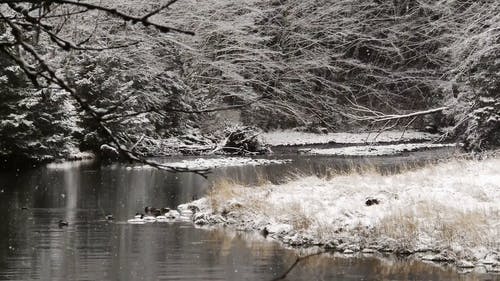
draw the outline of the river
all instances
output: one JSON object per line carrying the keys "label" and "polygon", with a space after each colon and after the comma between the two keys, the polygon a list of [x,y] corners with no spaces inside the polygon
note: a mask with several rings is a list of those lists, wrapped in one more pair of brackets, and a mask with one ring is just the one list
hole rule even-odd
{"label": "river", "polygon": [[[295,252],[255,233],[244,233],[218,228],[214,229],[196,228],[189,222],[159,223],[140,225],[131,225],[124,222],[146,206],[173,207],[204,195],[214,180],[227,177],[244,183],[254,183],[263,179],[275,182],[283,181],[291,175],[333,172],[347,169],[351,166],[376,168],[386,172],[393,172],[404,166],[439,160],[444,156],[430,151],[392,157],[380,157],[369,159],[354,158],[312,157],[285,154],[276,157],[294,160],[290,164],[253,167],[216,168],[207,179],[197,175],[185,173],[176,174],[149,168],[137,169],[128,164],[102,164],[89,161],[72,162],[22,171],[0,172],[0,280],[252,280],[270,280],[282,274],[295,260]],[[431,265],[405,258],[389,256],[357,256],[349,258],[338,254],[326,254],[307,259],[297,265],[289,274],[286,280],[500,280],[499,275],[471,274],[459,274],[453,268]],[[68,220],[69,226],[60,228],[58,224],[59,219]],[[115,221],[105,221],[105,214],[113,214]]]}

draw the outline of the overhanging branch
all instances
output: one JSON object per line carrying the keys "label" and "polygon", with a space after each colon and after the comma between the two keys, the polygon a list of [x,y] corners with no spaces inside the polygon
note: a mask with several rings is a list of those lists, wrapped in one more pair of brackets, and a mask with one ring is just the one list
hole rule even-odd
{"label": "overhanging branch", "polygon": [[364,117],[365,119],[364,120],[376,122],[390,121],[393,120],[403,119],[415,117],[441,112],[449,108],[445,106],[446,107],[442,107],[431,109],[419,111],[414,112],[406,114],[391,114],[378,116],[368,117]]}
{"label": "overhanging branch", "polygon": [[[93,119],[98,126],[104,133],[111,143],[119,152],[121,156],[128,160],[145,164],[164,170],[175,172],[192,172],[205,177],[209,170],[205,168],[185,168],[172,166],[147,159],[136,153],[126,148],[102,118],[102,114],[93,109],[88,102],[77,94],[76,90],[69,86],[45,60],[42,55],[37,52],[36,48],[25,40],[24,28],[18,23],[18,19],[8,17],[0,11],[0,20],[6,23],[9,28],[14,40],[6,42],[1,42],[0,50],[9,56],[26,74],[33,82],[34,86],[40,86],[37,79],[38,77],[45,79],[46,84],[43,86],[49,86],[54,83],[69,94],[69,95],[89,117]],[[181,31],[149,22],[147,17],[143,20],[135,17],[129,16],[112,9],[101,7],[86,3],[60,0],[62,1],[45,1],[52,3],[63,3],[106,11],[118,17],[128,20],[135,20],[145,25],[152,25],[163,32],[174,31]],[[13,3],[33,3],[37,1],[7,1],[12,10],[18,12],[30,24],[37,25],[37,19],[20,10]],[[46,32],[57,45],[68,44],[69,41],[65,41],[54,34],[51,35],[49,26],[39,25]],[[31,62],[29,64],[22,54],[12,48],[18,48],[28,55]],[[70,44],[70,47],[76,49],[74,44]]]}

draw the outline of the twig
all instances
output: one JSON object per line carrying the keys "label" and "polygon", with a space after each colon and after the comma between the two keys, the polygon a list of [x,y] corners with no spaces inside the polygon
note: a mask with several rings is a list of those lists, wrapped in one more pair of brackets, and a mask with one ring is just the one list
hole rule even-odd
{"label": "twig", "polygon": [[142,17],[142,20],[145,21],[150,17],[156,14],[157,14],[163,10],[166,9],[173,4],[179,0],[172,0],[167,3],[159,8],[149,13]]}
{"label": "twig", "polygon": [[298,256],[293,264],[284,272],[279,276],[271,280],[272,281],[284,280],[289,273],[293,270],[298,263],[311,257],[323,254],[325,252],[321,251],[316,253],[315,253],[300,257],[301,256]]}
{"label": "twig", "polygon": [[139,139],[130,149],[133,151],[136,146],[144,139],[145,135],[146,134],[142,134],[142,135]]}
{"label": "twig", "polygon": [[402,133],[400,137],[400,139],[402,139],[405,133],[408,128],[418,117],[419,116],[415,116],[411,121],[407,123],[403,129]]}

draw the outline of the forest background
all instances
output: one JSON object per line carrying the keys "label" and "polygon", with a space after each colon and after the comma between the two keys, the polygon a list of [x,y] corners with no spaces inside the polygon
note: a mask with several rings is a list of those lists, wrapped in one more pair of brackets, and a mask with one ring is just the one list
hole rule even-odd
{"label": "forest background", "polygon": [[480,151],[498,147],[500,142],[500,3],[496,1],[448,0],[343,0],[339,1],[257,0],[181,0],[166,4],[155,1],[83,1],[105,8],[96,10],[71,1],[22,1],[2,0],[0,4],[0,156],[2,163],[34,163],[69,157],[77,149],[102,153],[104,145],[142,156],[154,156],[178,153],[207,153],[206,149],[178,149],[188,144],[204,147],[217,146],[237,124],[260,130],[294,129],[317,132],[361,131],[384,128],[411,128],[431,130],[442,134],[443,138],[463,142],[466,150]]}

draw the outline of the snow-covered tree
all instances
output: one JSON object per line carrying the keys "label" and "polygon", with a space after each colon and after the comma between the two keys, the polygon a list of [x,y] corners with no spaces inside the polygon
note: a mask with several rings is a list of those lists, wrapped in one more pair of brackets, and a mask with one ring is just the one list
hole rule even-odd
{"label": "snow-covered tree", "polygon": [[[139,51],[130,54],[125,52],[109,51],[102,51],[97,53],[81,52],[67,59],[66,78],[68,82],[75,90],[77,95],[88,103],[95,112],[99,113],[109,128],[116,132],[124,144],[132,145],[144,135],[154,138],[163,138],[181,130],[188,121],[182,112],[190,109],[189,100],[189,91],[175,72],[164,69],[165,65],[158,61],[148,61],[148,56]],[[101,145],[110,142],[109,136],[102,129],[94,118],[83,115],[81,126],[84,130],[81,136],[83,149],[98,150]]]}
{"label": "snow-covered tree", "polygon": [[67,96],[60,92],[56,93],[49,89],[35,89],[19,67],[7,59],[0,57],[0,161],[7,162],[15,161],[19,164],[27,164],[64,157],[67,152],[64,148],[70,140],[73,125],[64,106]]}

